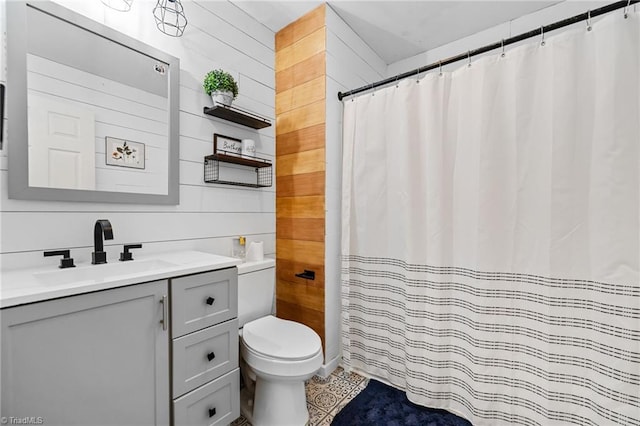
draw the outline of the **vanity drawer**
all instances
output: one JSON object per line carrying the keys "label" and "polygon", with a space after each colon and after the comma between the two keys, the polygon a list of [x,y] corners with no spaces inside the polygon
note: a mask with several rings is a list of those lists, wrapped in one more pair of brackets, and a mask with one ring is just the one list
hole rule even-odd
{"label": "vanity drawer", "polygon": [[226,321],[233,318],[237,317],[237,267],[176,278],[171,280],[172,314],[172,334],[174,338]]}
{"label": "vanity drawer", "polygon": [[173,340],[173,396],[178,397],[238,367],[239,354],[238,349],[238,320],[235,319]]}
{"label": "vanity drawer", "polygon": [[179,398],[174,401],[174,422],[175,426],[186,425],[200,425],[204,426],[227,425],[240,416],[239,379],[239,368]]}

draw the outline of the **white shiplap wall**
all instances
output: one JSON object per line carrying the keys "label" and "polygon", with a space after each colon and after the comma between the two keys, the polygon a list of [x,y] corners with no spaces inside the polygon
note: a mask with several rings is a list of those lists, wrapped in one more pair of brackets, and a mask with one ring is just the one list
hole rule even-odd
{"label": "white shiplap wall", "polygon": [[342,104],[337,97],[338,91],[344,91],[383,79],[388,65],[328,6],[326,12],[326,75],[326,165],[325,264],[325,371],[330,373],[339,362],[340,352],[340,287],[341,201],[342,141]]}
{"label": "white shiplap wall", "polygon": [[[246,235],[249,241],[265,241],[265,255],[273,255],[275,251],[275,188],[257,189],[203,183],[203,156],[212,152],[212,134],[217,133],[241,139],[250,138],[256,140],[257,156],[274,159],[274,126],[258,131],[203,115],[202,108],[211,102],[200,86],[207,71],[219,67],[229,70],[237,79],[241,91],[235,105],[264,116],[275,122],[274,33],[228,1],[183,1],[189,24],[182,38],[165,36],[156,29],[152,11],[156,0],[135,0],[131,11],[124,13],[110,10],[97,0],[57,0],[60,4],[179,58],[181,67],[180,80],[180,204],[176,206],[29,201],[8,199],[7,180],[7,146],[21,141],[6,140],[0,156],[0,260],[4,269],[48,264],[55,266],[59,260],[52,258],[43,258],[42,251],[69,247],[77,262],[89,262],[93,244],[93,225],[96,219],[108,218],[114,227],[114,240],[105,242],[108,258],[115,261],[124,243],[141,242],[145,253],[190,249],[230,255],[232,237]],[[6,83],[6,63],[5,4],[3,0],[0,4],[0,24],[2,28],[2,59],[0,63],[0,80]]]}
{"label": "white shiplap wall", "polygon": [[[426,51],[414,56],[389,64],[386,77],[392,76],[434,63],[442,59],[448,58],[486,45],[495,43],[507,38],[539,28],[557,21],[601,7],[612,2],[605,0],[583,1],[565,1],[501,24],[461,39],[453,41],[442,46]],[[446,71],[451,71],[465,64],[458,62],[442,68]],[[545,34],[545,37],[550,37],[571,27]],[[493,51],[484,55],[491,55],[500,54],[500,51]],[[529,39],[518,44],[530,43],[535,40]],[[585,26],[584,22],[573,25],[576,26]],[[507,51],[511,48],[517,45],[506,46]],[[473,60],[481,56],[477,56]]]}

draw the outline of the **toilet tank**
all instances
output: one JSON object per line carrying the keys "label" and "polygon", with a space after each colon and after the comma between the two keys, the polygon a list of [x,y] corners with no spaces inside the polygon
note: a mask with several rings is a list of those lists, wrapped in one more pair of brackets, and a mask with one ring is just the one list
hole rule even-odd
{"label": "toilet tank", "polygon": [[275,281],[275,259],[265,259],[260,261],[248,262],[243,263],[237,266],[238,270],[238,312],[239,328],[243,327],[246,323],[251,321],[274,313]]}

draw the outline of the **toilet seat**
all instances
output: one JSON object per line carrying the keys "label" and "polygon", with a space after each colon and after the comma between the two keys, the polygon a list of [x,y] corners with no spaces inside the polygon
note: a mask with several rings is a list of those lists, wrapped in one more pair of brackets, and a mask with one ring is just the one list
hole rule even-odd
{"label": "toilet seat", "polygon": [[254,355],[264,358],[285,361],[301,361],[313,358],[322,350],[321,341],[318,335],[308,326],[295,322],[282,319],[270,315],[245,324],[242,334],[242,340],[246,349]]}

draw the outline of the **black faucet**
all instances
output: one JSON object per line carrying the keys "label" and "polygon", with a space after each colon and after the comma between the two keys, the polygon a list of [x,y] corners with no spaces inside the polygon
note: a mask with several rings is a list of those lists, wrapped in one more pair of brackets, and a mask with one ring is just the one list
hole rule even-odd
{"label": "black faucet", "polygon": [[107,263],[106,256],[106,252],[103,251],[103,233],[105,240],[113,240],[113,233],[111,223],[105,219],[101,219],[96,221],[94,228],[94,252],[92,252],[92,264],[102,264]]}

